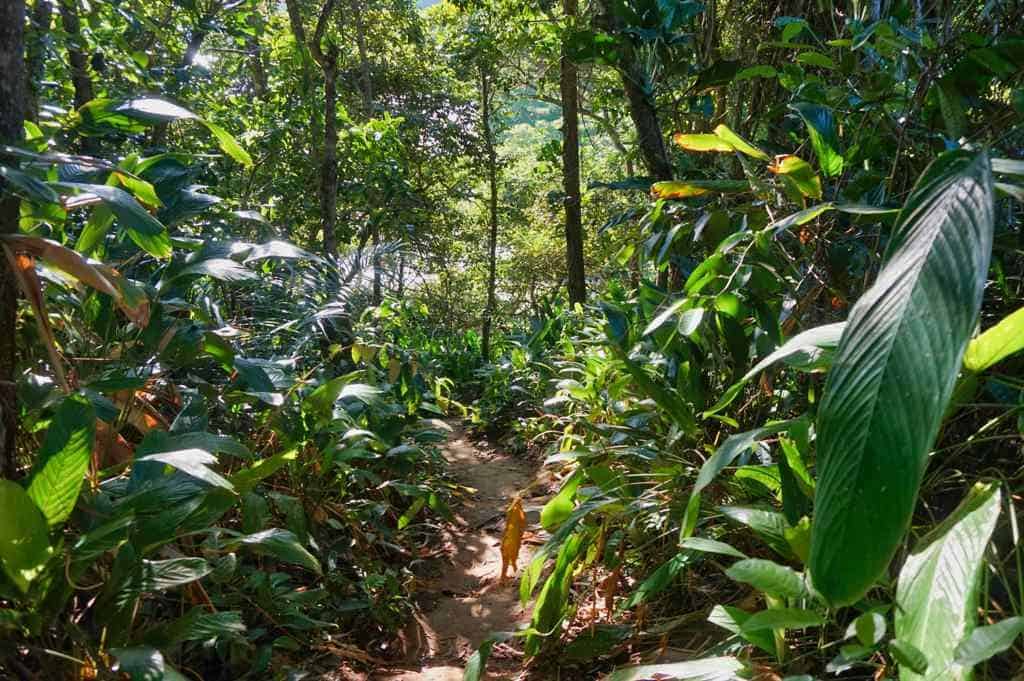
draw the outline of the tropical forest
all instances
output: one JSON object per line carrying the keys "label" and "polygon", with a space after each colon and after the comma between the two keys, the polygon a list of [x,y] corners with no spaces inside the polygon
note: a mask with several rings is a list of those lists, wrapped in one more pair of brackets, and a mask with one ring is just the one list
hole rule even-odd
{"label": "tropical forest", "polygon": [[0,680],[25,681],[1024,681],[1024,0],[0,0]]}

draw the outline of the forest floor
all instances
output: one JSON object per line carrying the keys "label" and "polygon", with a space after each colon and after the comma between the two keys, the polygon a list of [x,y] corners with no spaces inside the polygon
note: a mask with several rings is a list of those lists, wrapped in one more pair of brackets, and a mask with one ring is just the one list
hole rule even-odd
{"label": "forest floor", "polygon": [[[405,663],[394,668],[370,673],[365,681],[462,681],[465,661],[492,632],[515,631],[530,620],[530,611],[519,603],[518,574],[529,562],[533,552],[547,537],[539,527],[540,510],[547,499],[552,483],[533,461],[511,456],[483,442],[472,442],[460,425],[453,423],[454,428],[443,450],[451,475],[458,484],[469,489],[460,506],[455,509],[457,523],[451,529],[450,552],[436,567],[436,578],[422,580],[413,619],[400,636],[405,644]],[[502,584],[500,577],[502,561],[500,547],[506,509],[514,496],[528,487],[533,495],[524,498],[527,525],[515,575]],[[495,647],[488,665],[488,679],[509,681],[520,676],[522,656],[515,648],[499,643]]]}

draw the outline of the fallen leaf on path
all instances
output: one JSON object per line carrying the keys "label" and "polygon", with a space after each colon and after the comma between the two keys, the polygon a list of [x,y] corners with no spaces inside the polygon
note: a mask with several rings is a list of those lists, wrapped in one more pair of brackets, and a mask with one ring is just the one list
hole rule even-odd
{"label": "fallen leaf on path", "polygon": [[517,495],[513,500],[506,512],[506,525],[501,544],[502,566],[500,580],[503,584],[507,577],[507,571],[510,566],[514,574],[522,542],[526,521],[521,498]]}

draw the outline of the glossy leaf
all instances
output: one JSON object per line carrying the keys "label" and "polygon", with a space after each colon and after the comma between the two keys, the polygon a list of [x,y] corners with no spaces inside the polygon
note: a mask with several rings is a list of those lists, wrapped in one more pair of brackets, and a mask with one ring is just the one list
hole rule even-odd
{"label": "glossy leaf", "polygon": [[320,563],[306,548],[302,546],[295,534],[289,531],[278,528],[274,528],[241,537],[236,541],[244,546],[248,546],[259,553],[272,556],[284,562],[295,564],[310,570],[317,574],[322,574]]}
{"label": "glossy leaf", "polygon": [[994,222],[990,171],[987,156],[956,152],[937,161],[919,182],[901,213],[885,264],[876,281],[853,308],[836,353],[818,415],[819,478],[809,567],[816,588],[831,605],[855,602],[883,575],[909,524],[927,456],[957,376],[962,355],[975,323],[988,269]]}
{"label": "glossy leaf", "polygon": [[820,178],[806,161],[792,155],[777,158],[773,163],[769,165],[769,170],[777,175],[797,192],[806,197],[817,199],[822,199],[822,187]]}
{"label": "glossy leaf", "polygon": [[703,465],[693,486],[686,510],[681,531],[683,538],[689,537],[695,528],[700,504],[700,494],[715,478],[739,456],[747,452],[761,440],[768,436],[788,429],[793,422],[783,421],[742,433],[730,435],[715,452]]}
{"label": "glossy leaf", "polygon": [[964,354],[963,365],[966,370],[977,373],[985,370],[1009,356],[1024,349],[1024,307],[1007,316],[975,338],[970,341]]}
{"label": "glossy leaf", "polygon": [[21,486],[12,481],[0,479],[0,518],[4,519],[0,524],[0,562],[9,579],[22,591],[27,593],[31,583],[42,571],[52,552],[48,536],[49,532],[45,517]]}
{"label": "glossy leaf", "polygon": [[541,526],[549,532],[553,530],[570,516],[574,508],[574,498],[577,490],[583,479],[583,469],[577,469],[569,478],[564,481],[559,492],[546,503],[542,509],[540,516]]}
{"label": "glossy leaf", "polygon": [[112,186],[69,182],[62,182],[52,184],[59,188],[69,190],[87,196],[94,195],[106,205],[116,217],[129,236],[139,247],[156,258],[168,258],[172,251],[170,237],[164,225],[151,215],[129,194],[123,190]]}
{"label": "glossy leaf", "polygon": [[726,575],[735,581],[749,584],[759,591],[774,597],[796,599],[806,597],[807,593],[802,576],[790,568],[764,559],[746,559],[737,562],[726,570]]}
{"label": "glossy leaf", "polygon": [[731,152],[735,149],[732,144],[715,134],[690,134],[678,133],[673,137],[673,141],[680,147],[688,151],[709,152]]}
{"label": "glossy leaf", "polygon": [[70,515],[77,501],[93,448],[96,418],[92,403],[80,396],[70,396],[63,400],[54,415],[33,469],[26,492],[42,512],[51,527],[59,525]]}
{"label": "glossy leaf", "polygon": [[825,106],[804,102],[791,105],[805,124],[811,139],[811,143],[817,157],[820,169],[827,177],[833,177],[838,175],[842,172],[844,164],[844,158],[841,152],[834,118],[831,110]]}
{"label": "glossy leaf", "polygon": [[979,483],[945,520],[921,540],[907,559],[899,575],[896,594],[895,635],[900,639],[920,649],[928,659],[929,673],[923,676],[908,668],[900,669],[900,681],[922,681],[926,678],[940,678],[951,681],[961,681],[970,678],[971,665],[961,665],[956,661],[958,644],[968,638],[976,626],[979,587],[984,563],[984,554],[1000,512],[1001,494],[997,483],[983,484]]}

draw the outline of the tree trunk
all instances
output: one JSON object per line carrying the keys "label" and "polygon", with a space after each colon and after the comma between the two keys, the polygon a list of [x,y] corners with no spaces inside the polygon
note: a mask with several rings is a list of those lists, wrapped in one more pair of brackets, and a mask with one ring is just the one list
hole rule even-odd
{"label": "tree trunk", "polygon": [[37,121],[41,87],[40,83],[44,77],[46,53],[46,37],[50,32],[53,7],[50,0],[36,0],[32,10],[30,22],[31,32],[25,37],[26,47],[26,85],[28,97],[25,110],[25,117],[30,120]]}
{"label": "tree trunk", "polygon": [[[17,145],[22,141],[26,80],[24,69],[24,38],[25,8],[24,0],[0,0],[0,145]],[[0,395],[0,474],[10,479],[17,475],[16,454],[16,432],[18,425],[18,412],[15,389],[17,285],[6,257],[0,253],[0,330]],[[4,182],[0,179],[0,234],[16,233],[19,229],[19,199],[8,191]],[[16,165],[16,158],[10,157],[3,161],[8,165]]]}
{"label": "tree trunk", "polygon": [[374,305],[380,305],[382,301],[382,265],[380,255],[380,233],[379,224],[373,224],[373,282],[372,301]]}
{"label": "tree trunk", "polygon": [[[635,60],[624,73],[622,78],[630,115],[637,132],[638,145],[645,165],[652,178],[658,181],[672,180],[674,172],[662,134],[657,112],[653,102],[645,91],[643,84],[646,79]],[[631,54],[631,50],[627,49],[626,52]]]}
{"label": "tree trunk", "polygon": [[337,147],[338,141],[336,103],[337,50],[331,49],[325,56],[323,67],[325,96],[324,115],[325,120],[324,135],[324,145],[322,157],[320,193],[321,221],[324,252],[329,256],[336,256],[338,251],[336,231],[337,203]]}
{"label": "tree trunk", "polygon": [[623,26],[615,13],[612,0],[601,0],[602,15],[598,19],[596,23],[609,32],[622,34],[621,71],[622,81],[630,115],[637,133],[637,139],[643,161],[651,177],[657,181],[672,180],[674,172],[662,134],[655,104],[647,91],[648,78],[641,64],[637,58],[630,37],[622,33]]}
{"label": "tree trunk", "polygon": [[80,24],[78,12],[77,0],[60,0],[60,12],[64,29],[69,38],[68,49],[68,55],[71,68],[71,76],[74,92],[74,105],[76,109],[81,107],[94,98],[92,82],[88,70],[88,58],[83,50],[83,38],[80,31]]}
{"label": "tree trunk", "polygon": [[374,92],[366,42],[365,23],[363,17],[365,6],[362,2],[356,1],[353,5],[353,16],[356,32],[356,41],[360,64],[361,92],[365,117],[370,118],[373,114],[373,108]]}
{"label": "tree trunk", "polygon": [[321,152],[319,198],[321,214],[321,226],[324,253],[330,256],[337,256],[336,222],[337,218],[337,93],[336,89],[338,52],[336,46],[329,43],[325,53],[322,46],[326,29],[335,7],[335,0],[326,0],[319,15],[312,39],[307,40],[297,0],[286,0],[286,7],[291,28],[296,41],[303,50],[303,63],[306,64],[306,50],[323,72],[325,97],[324,106],[324,126],[323,147]]}
{"label": "tree trunk", "polygon": [[[580,164],[579,145],[578,94],[578,77],[577,66],[569,58],[566,46],[563,42],[560,64],[560,86],[562,117],[562,152],[565,213],[565,230],[567,269],[567,286],[570,304],[584,303],[586,298],[585,270],[583,252],[583,235],[581,217]],[[577,0],[563,0],[563,10],[567,22],[575,21],[577,10]]]}
{"label": "tree trunk", "polygon": [[496,251],[498,227],[497,192],[497,158],[491,125],[491,109],[492,99],[490,78],[485,68],[481,66],[481,114],[484,142],[487,158],[487,172],[489,191],[489,214],[490,218],[487,296],[482,332],[482,355],[485,361],[490,359],[492,323],[496,302]]}

